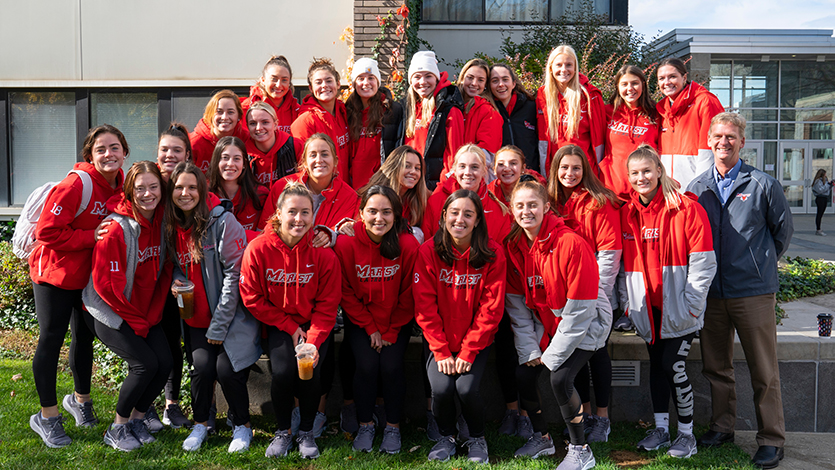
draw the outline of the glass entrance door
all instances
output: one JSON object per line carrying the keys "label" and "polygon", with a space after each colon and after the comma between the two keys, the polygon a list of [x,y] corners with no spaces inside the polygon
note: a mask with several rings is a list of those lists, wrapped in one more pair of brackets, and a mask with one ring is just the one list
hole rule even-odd
{"label": "glass entrance door", "polygon": [[778,177],[782,185],[787,199],[793,213],[815,213],[814,197],[811,190],[812,182],[816,172],[820,169],[826,170],[828,179],[833,177],[833,157],[835,153],[832,144],[826,144],[819,141],[812,142],[804,141],[782,141],[780,145],[781,162]]}

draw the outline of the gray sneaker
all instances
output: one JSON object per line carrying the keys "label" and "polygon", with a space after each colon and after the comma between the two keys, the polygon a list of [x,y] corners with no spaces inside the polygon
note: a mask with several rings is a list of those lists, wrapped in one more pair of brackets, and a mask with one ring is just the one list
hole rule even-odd
{"label": "gray sneaker", "polygon": [[647,436],[636,445],[639,450],[650,451],[656,450],[663,447],[669,447],[671,443],[669,433],[662,428],[655,428],[647,432]]}
{"label": "gray sneaker", "polygon": [[208,438],[208,431],[206,426],[198,423],[194,425],[189,436],[185,440],[182,445],[183,450],[190,451],[197,451]]}
{"label": "gray sneaker", "polygon": [[383,432],[383,438],[379,450],[389,454],[396,454],[400,452],[401,448],[401,437],[399,428],[387,425]]}
{"label": "gray sneaker", "polygon": [[634,331],[634,326],[631,320],[628,316],[624,314],[615,321],[613,328],[616,331]]}
{"label": "gray sneaker", "polygon": [[520,415],[518,419],[518,423],[516,435],[526,440],[531,438],[534,434],[531,419],[527,416]]}
{"label": "gray sneaker", "polygon": [[147,428],[150,433],[156,433],[164,429],[164,425],[160,419],[158,414],[156,410],[152,404],[146,412],[144,417],[144,421]]}
{"label": "gray sneaker", "polygon": [[138,418],[137,419],[133,419],[128,422],[128,426],[130,430],[133,434],[136,439],[140,441],[143,445],[152,443],[157,440],[151,435],[144,422],[144,419]]}
{"label": "gray sneaker", "polygon": [[60,448],[68,445],[72,443],[72,439],[66,435],[63,425],[63,417],[60,413],[58,416],[50,418],[43,418],[40,411],[31,416],[29,421],[31,429],[37,433],[42,439],[45,444],[50,448]]}
{"label": "gray sneaker", "polygon": [[514,457],[521,457],[526,456],[535,459],[543,455],[553,455],[555,452],[555,447],[553,441],[550,436],[543,437],[540,432],[536,432],[532,436],[525,444],[514,453]]}
{"label": "gray sneaker", "polygon": [[327,424],[327,418],[325,414],[317,411],[316,415],[314,419],[314,423],[312,433],[313,431],[314,438],[318,438],[322,436]]}
{"label": "gray sneaker", "polygon": [[265,456],[268,457],[282,457],[287,456],[292,444],[292,437],[289,429],[282,431],[280,430],[275,433],[275,437],[271,441],[266,451]]}
{"label": "gray sneaker", "polygon": [[477,463],[488,463],[489,459],[487,444],[484,437],[473,437],[463,444],[468,447],[468,460]]}
{"label": "gray sneaker", "polygon": [[114,449],[126,452],[132,451],[141,447],[142,445],[140,441],[136,438],[130,430],[128,424],[119,424],[113,423],[108,428],[104,435],[104,443],[114,448]]}
{"label": "gray sneaker", "polygon": [[590,433],[587,438],[587,442],[591,443],[596,442],[608,442],[608,437],[610,433],[610,422],[609,418],[596,416],[593,421]]}
{"label": "gray sneaker", "polygon": [[306,432],[300,430],[297,438],[296,438],[301,456],[306,459],[315,459],[319,457],[320,453],[317,444],[316,444],[314,435],[312,431]]}
{"label": "gray sneaker", "polygon": [[454,436],[442,436],[436,444],[432,448],[428,455],[428,460],[442,461],[446,461],[456,453],[456,445]]}
{"label": "gray sneaker", "polygon": [[677,437],[668,450],[667,455],[678,458],[688,458],[697,453],[697,444],[695,436],[692,434],[679,433]]}
{"label": "gray sneaker", "polygon": [[456,427],[458,431],[458,437],[457,435],[459,441],[464,442],[469,441],[471,437],[469,431],[468,425],[465,418],[464,418],[463,414],[460,414],[457,420]]}
{"label": "gray sneaker", "polygon": [[501,421],[498,431],[500,434],[512,436],[517,434],[518,430],[518,422],[520,414],[518,410],[507,409]]}
{"label": "gray sneaker", "polygon": [[94,410],[92,400],[84,403],[79,403],[75,398],[74,394],[69,394],[64,396],[62,403],[64,409],[75,418],[77,427],[92,427],[100,423]]}
{"label": "gray sneaker", "polygon": [[369,424],[361,424],[355,438],[354,438],[352,446],[355,451],[371,452],[375,435],[375,426],[373,422]]}
{"label": "gray sneaker", "polygon": [[167,425],[175,429],[182,427],[191,428],[191,421],[185,416],[179,404],[177,403],[167,405],[164,411],[162,422]]}
{"label": "gray sneaker", "polygon": [[592,451],[588,445],[573,445],[569,444],[567,455],[557,468],[556,470],[588,470],[594,467],[596,464]]}
{"label": "gray sneaker", "polygon": [[351,403],[342,407],[340,414],[340,429],[344,432],[352,434],[359,430],[359,423],[357,417],[356,403]]}
{"label": "gray sneaker", "polygon": [[437,423],[431,410],[426,412],[427,418],[427,425],[426,430],[427,434],[427,438],[432,441],[437,442],[442,439]]}

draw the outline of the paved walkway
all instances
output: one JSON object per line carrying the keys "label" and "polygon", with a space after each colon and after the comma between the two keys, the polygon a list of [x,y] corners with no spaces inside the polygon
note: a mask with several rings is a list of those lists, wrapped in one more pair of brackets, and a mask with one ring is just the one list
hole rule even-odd
{"label": "paved walkway", "polygon": [[[796,470],[835,470],[835,434],[829,433],[787,433],[785,448],[785,456],[778,468]],[[735,443],[752,456],[758,448],[755,439],[756,431],[735,431]]]}
{"label": "paved walkway", "polygon": [[829,214],[824,215],[821,226],[827,236],[815,236],[815,215],[812,214],[793,215],[794,229],[793,239],[785,256],[794,257],[798,256],[816,259],[823,259],[835,262],[835,215]]}

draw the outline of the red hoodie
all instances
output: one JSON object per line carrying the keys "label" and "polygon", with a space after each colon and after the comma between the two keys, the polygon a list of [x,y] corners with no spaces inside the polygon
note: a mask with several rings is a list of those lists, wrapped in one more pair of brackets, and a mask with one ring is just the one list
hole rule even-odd
{"label": "red hoodie", "polygon": [[[193,132],[189,134],[189,138],[192,148],[192,160],[194,164],[200,168],[204,175],[208,173],[209,168],[214,150],[219,138],[213,134],[211,126],[201,119],[198,123]],[[239,138],[245,142],[249,139],[249,134],[242,123],[243,118],[235,128],[233,135]]]}
{"label": "red hoodie", "polygon": [[272,98],[265,94],[262,88],[257,85],[250,86],[250,96],[245,98],[240,97],[244,118],[252,103],[262,101],[272,106],[276,112],[278,129],[286,133],[290,133],[291,124],[293,123],[300,113],[300,106],[296,100],[289,91],[283,96],[280,104],[275,102]]}
{"label": "red hoodie", "polygon": [[608,117],[605,156],[604,160],[599,163],[604,184],[612,190],[622,199],[627,199],[632,188],[628,180],[626,162],[629,155],[642,144],[648,144],[658,150],[658,126],[653,120],[643,114],[640,107],[631,108],[623,103],[614,113],[612,106],[607,105],[606,110]]}
{"label": "red hoodie", "polygon": [[243,303],[256,319],[268,325],[274,326],[290,335],[294,334],[300,325],[310,322],[307,341],[319,348],[331,333],[336,319],[337,308],[341,298],[341,288],[342,278],[338,259],[331,249],[315,249],[311,247],[312,235],[310,231],[292,248],[288,247],[272,229],[268,229],[247,246],[242,263],[240,281],[240,292]]}
{"label": "red hoodie", "polygon": [[179,264],[182,268],[187,279],[194,283],[193,310],[194,314],[192,318],[183,320],[191,327],[196,328],[209,328],[212,317],[212,313],[209,305],[200,265],[200,262],[193,262],[193,258],[190,251],[192,228],[186,230],[178,226],[176,229],[176,244],[175,251]]}
{"label": "red hoodie", "polygon": [[564,309],[568,300],[596,301],[598,297],[598,268],[590,245],[565,225],[562,220],[551,212],[547,212],[544,217],[541,228],[531,247],[528,246],[526,235],[522,233],[515,239],[506,242],[508,261],[507,281],[509,293],[525,296],[526,306],[535,313],[545,329],[545,333],[540,340],[540,350],[544,352],[555,335],[561,318],[554,315],[552,311]]}
{"label": "red hoodie", "polygon": [[597,208],[597,202],[585,188],[577,186],[565,204],[557,208],[560,214],[574,220],[577,224],[575,231],[589,243],[594,252],[600,252],[610,250],[622,250],[620,223],[620,211],[608,201],[603,207]]}
{"label": "red hoodie", "polygon": [[[321,193],[325,198],[315,215],[315,224],[323,225],[335,230],[337,225],[345,219],[353,219],[358,213],[360,199],[356,192],[340,179],[334,177],[330,186]],[[276,204],[281,193],[289,182],[300,181],[307,185],[309,177],[306,173],[299,173],[282,178],[274,184],[262,210],[258,227],[263,230],[267,221],[276,212]]]}
{"label": "red hoodie", "polygon": [[37,224],[35,235],[38,244],[29,256],[30,276],[33,282],[40,284],[47,283],[66,290],[76,290],[83,289],[89,280],[91,269],[91,255],[95,242],[95,229],[110,212],[105,203],[112,197],[122,193],[123,174],[120,170],[114,190],[91,163],[81,162],[74,165],[73,169],[87,172],[91,177],[93,184],[92,196],[85,211],[75,218],[75,215],[82,202],[83,183],[76,174],[71,174],[52,188],[44,205],[44,210]]}
{"label": "red hoodie", "polygon": [[497,110],[485,99],[480,96],[476,96],[468,112],[464,112],[464,144],[468,143],[472,143],[489,152],[494,155],[502,145],[502,133],[503,119]]}
{"label": "red hoodie", "polygon": [[353,189],[358,190],[366,184],[367,184],[373,174],[380,168],[382,159],[381,150],[382,125],[374,129],[368,129],[367,125],[368,115],[368,107],[362,111],[362,120],[363,126],[358,140],[350,143],[349,153],[350,157],[347,163],[346,180],[349,181]]}
{"label": "red hoodie", "polygon": [[339,236],[334,250],[341,263],[342,269],[342,296],[341,307],[353,323],[364,329],[369,336],[379,331],[384,341],[395,343],[401,328],[414,318],[414,299],[412,290],[415,259],[420,245],[411,234],[402,234],[398,237],[402,255],[394,260],[385,259],[380,252],[380,245],[370,239],[362,222],[354,223],[355,237]]}
{"label": "red hoodie", "polygon": [[437,362],[450,357],[456,352],[462,360],[472,363],[479,352],[491,345],[503,313],[506,284],[506,262],[504,251],[500,245],[490,240],[487,247],[495,253],[495,260],[478,269],[469,265],[470,248],[464,254],[454,251],[456,259],[452,267],[443,262],[435,252],[434,240],[430,240],[420,246],[416,262],[413,291],[415,300],[415,317]]}
{"label": "red hoodie", "polygon": [[[454,106],[449,112],[444,128],[446,132],[446,139],[444,153],[444,169],[442,179],[450,171],[455,154],[460,147],[465,144],[464,137],[464,128],[465,124],[462,112]],[[429,125],[431,121],[431,116],[421,120],[424,124],[423,126],[416,126],[413,137],[406,136],[404,140],[404,145],[409,145],[425,156],[425,148]],[[437,96],[440,91],[452,85],[448,78],[447,72],[441,72],[439,81],[433,94]],[[422,112],[422,103],[419,99],[415,106],[415,115],[421,118]]]}
{"label": "red hoodie", "polygon": [[[260,219],[261,213],[261,209],[256,209],[254,203],[251,199],[247,199],[246,204],[242,204],[242,194],[240,189],[232,199],[233,208],[233,212],[236,218],[246,231],[247,241],[250,241],[261,232],[256,231],[256,227]],[[269,191],[266,186],[257,185],[257,193],[262,209],[266,201]]]}
{"label": "red hoodie", "polygon": [[[316,133],[325,133],[333,140],[339,162],[338,163],[339,176],[347,181],[349,173],[349,139],[347,119],[347,111],[343,102],[335,99],[334,114],[331,114],[323,108],[311,93],[304,98],[300,114],[291,126],[291,133],[296,140],[297,138],[303,147],[308,138]],[[299,151],[299,159],[304,157]]]}
{"label": "red hoodie", "polygon": [[669,175],[680,183],[682,188],[686,188],[694,178],[708,169],[713,163],[713,155],[707,143],[707,139],[711,118],[725,110],[718,98],[698,83],[690,82],[679,94],[672,104],[668,98],[663,98],[657,103],[656,108],[660,116],[659,150]]}
{"label": "red hoodie", "polygon": [[[509,232],[512,224],[512,215],[504,206],[491,196],[486,184],[482,181],[477,192],[482,202],[489,238],[501,244]],[[439,228],[439,223],[444,204],[449,196],[461,187],[456,178],[452,177],[436,187],[435,191],[428,199],[421,228],[424,233],[425,240],[429,240]]]}
{"label": "red hoodie", "polygon": [[[281,130],[276,129],[276,139],[272,147],[266,152],[262,152],[257,146],[254,140],[251,139],[246,141],[246,148],[248,157],[256,180],[261,184],[265,185],[269,188],[276,180],[276,154],[285,144],[291,135]],[[294,139],[293,144],[295,151],[297,162],[303,150],[303,144],[298,139]],[[283,177],[281,174],[277,176]]]}
{"label": "red hoodie", "polygon": [[[540,145],[540,155],[547,144],[547,151],[543,173],[547,177],[550,170],[551,162],[557,150],[567,144],[574,144],[580,147],[586,154],[588,160],[596,175],[599,175],[598,160],[603,158],[602,151],[605,143],[606,112],[601,92],[583,74],[579,74],[579,84],[587,89],[591,103],[586,98],[585,93],[581,93],[581,113],[580,120],[575,136],[566,136],[567,104],[562,94],[558,94],[559,106],[559,112],[562,117],[558,130],[558,136],[550,136],[549,131],[546,101],[544,86],[539,88],[536,98],[537,116],[537,123]],[[597,149],[602,153],[597,155]]]}
{"label": "red hoodie", "polygon": [[[502,187],[502,182],[498,178],[488,184],[488,189],[499,201],[510,209],[510,203],[505,197]],[[541,175],[534,170],[526,169],[523,175],[529,175],[534,177],[542,185],[547,187],[547,180]]]}
{"label": "red hoodie", "polygon": [[[170,263],[166,263],[161,276],[157,277],[162,247],[161,227],[163,220],[164,204],[158,204],[151,222],[140,216],[138,222],[141,227],[138,243],[138,259],[134,277],[130,301],[124,295],[127,280],[124,268],[127,264],[127,253],[122,226],[117,223],[110,224],[108,232],[96,244],[92,254],[92,280],[96,292],[133,330],[140,337],[146,337],[149,329],[160,322],[163,309],[172,280],[172,267]],[[114,196],[108,203],[108,207],[116,213],[133,219],[132,205],[122,196]]]}

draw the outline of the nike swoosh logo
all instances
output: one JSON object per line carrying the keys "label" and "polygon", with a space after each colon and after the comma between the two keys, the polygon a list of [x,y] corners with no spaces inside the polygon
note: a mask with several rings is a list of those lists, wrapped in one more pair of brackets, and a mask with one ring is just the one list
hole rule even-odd
{"label": "nike swoosh logo", "polygon": [[252,219],[255,215],[256,214],[251,214],[247,216],[246,217],[247,221],[248,219]]}
{"label": "nike swoosh logo", "polygon": [[307,266],[308,268],[313,266],[316,264],[306,264],[306,268]]}

